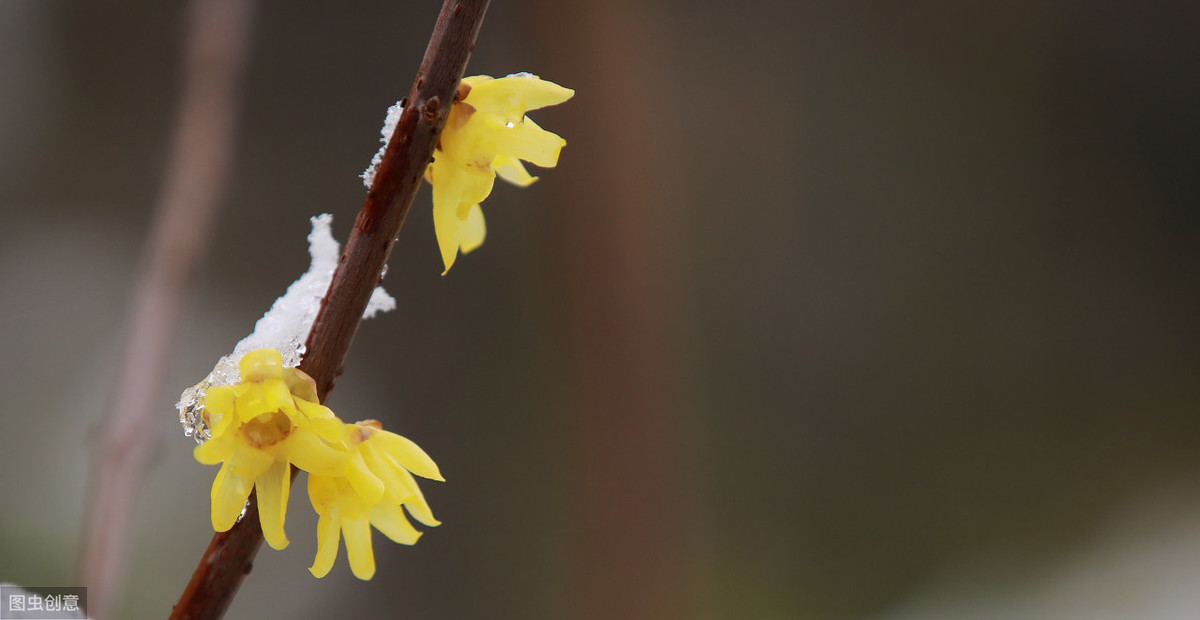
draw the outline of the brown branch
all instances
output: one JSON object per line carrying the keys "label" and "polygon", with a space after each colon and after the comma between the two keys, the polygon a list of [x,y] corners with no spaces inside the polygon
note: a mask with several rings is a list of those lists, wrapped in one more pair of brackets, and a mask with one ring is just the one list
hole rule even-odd
{"label": "brown branch", "polygon": [[[323,402],[339,374],[370,296],[374,289],[433,153],[473,47],[489,0],[445,0],[413,87],[343,253],[306,343],[307,352],[300,368],[316,380],[319,397]],[[218,618],[225,612],[251,565],[263,538],[253,494],[245,516],[227,532],[215,534],[170,618]]]}
{"label": "brown branch", "polygon": [[[687,286],[689,246],[684,227],[673,224],[686,218],[679,179],[686,177],[676,145],[683,143],[676,115],[662,99],[647,101],[637,86],[650,83],[667,93],[681,90],[663,62],[670,55],[656,25],[669,23],[660,6],[636,0],[612,0],[601,3],[542,1],[530,9],[541,48],[555,51],[540,68],[555,75],[588,75],[588,95],[562,110],[575,143],[589,146],[571,152],[571,165],[555,172],[558,201],[573,207],[549,211],[562,335],[555,344],[562,361],[557,379],[564,417],[565,468],[575,490],[564,502],[564,606],[550,615],[581,620],[615,618],[668,620],[706,616],[694,600],[707,561],[695,534],[705,514],[695,489],[703,488],[696,448],[697,421],[690,407],[685,336],[692,328]],[[612,502],[607,493],[620,487],[624,501]]]}
{"label": "brown branch", "polygon": [[445,0],[421,66],[402,113],[359,215],[307,343],[307,352],[300,368],[316,379],[319,394],[323,400],[341,371],[346,354],[362,316],[429,162],[463,75],[488,4],[487,0]]}
{"label": "brown branch", "polygon": [[238,0],[198,0],[190,3],[183,88],[179,103],[170,157],[155,211],[155,219],[142,254],[142,269],[129,313],[118,376],[110,396],[88,488],[88,515],[80,546],[79,577],[89,589],[89,613],[95,618],[111,616],[112,600],[123,574],[123,559],[135,501],[159,427],[156,423],[160,410],[155,402],[176,336],[190,277],[204,250],[226,180],[231,157],[236,110],[237,83],[245,58],[254,3]]}

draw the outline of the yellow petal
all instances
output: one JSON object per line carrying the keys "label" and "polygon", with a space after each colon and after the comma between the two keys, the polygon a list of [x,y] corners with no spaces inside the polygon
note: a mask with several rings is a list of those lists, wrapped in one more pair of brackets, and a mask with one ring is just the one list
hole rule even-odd
{"label": "yellow petal", "polygon": [[462,78],[462,82],[473,88],[478,84],[495,79],[491,76],[485,75],[477,75],[475,76],[470,76]]}
{"label": "yellow petal", "polygon": [[342,523],[342,531],[346,541],[347,553],[352,572],[358,578],[362,580],[370,580],[375,572],[375,564],[371,542],[370,523],[366,517],[353,519],[343,518]]}
{"label": "yellow petal", "polygon": [[316,402],[298,398],[294,399],[295,407],[309,420],[337,420],[336,415],[327,407]]}
{"label": "yellow petal", "polygon": [[[460,246],[460,230],[461,222],[457,216],[457,208],[462,195],[463,187],[458,178],[461,174],[448,167],[439,167],[435,173],[432,190],[433,200],[433,217],[436,235],[445,268],[447,273],[454,263]],[[439,162],[435,161],[430,167],[437,166]]]}
{"label": "yellow petal", "polygon": [[209,419],[211,437],[219,437],[224,435],[233,425],[235,409],[235,396],[232,388],[228,386],[219,386],[208,389],[204,396],[204,407]]}
{"label": "yellow petal", "polygon": [[343,424],[339,418],[312,419],[306,426],[321,438],[334,446],[343,446]]}
{"label": "yellow petal", "polygon": [[305,373],[297,368],[285,368],[283,371],[284,380],[290,391],[295,397],[314,403],[318,403],[319,399],[317,395],[315,380]]}
{"label": "yellow petal", "polygon": [[234,441],[231,437],[224,436],[211,439],[203,444],[198,445],[194,449],[194,456],[196,460],[202,464],[209,465],[214,465],[227,459],[233,453]]}
{"label": "yellow petal", "polygon": [[486,226],[483,214],[479,204],[475,204],[469,210],[466,220],[463,221],[460,227],[460,248],[463,254],[468,253],[481,246],[486,236]]}
{"label": "yellow petal", "polygon": [[415,529],[405,516],[399,505],[385,502],[381,502],[373,507],[370,512],[370,521],[373,526],[395,542],[400,544],[411,545],[416,543],[422,533]]}
{"label": "yellow petal", "polygon": [[574,91],[529,74],[517,74],[473,84],[466,101],[481,111],[500,116],[507,122],[517,123],[527,111],[562,103],[568,100],[574,95]]}
{"label": "yellow petal", "polygon": [[235,422],[236,418],[236,414],[231,411],[227,413],[213,415],[211,413],[207,416],[210,423],[209,433],[211,438],[221,438],[227,436],[236,426]]}
{"label": "yellow petal", "polygon": [[328,407],[301,399],[296,399],[295,404],[305,420],[300,425],[311,429],[319,436],[334,445],[342,445],[343,424]]}
{"label": "yellow petal", "polygon": [[[495,173],[489,169],[486,173],[482,173],[471,171],[466,172],[462,175],[463,193],[455,213],[459,219],[465,221],[471,207],[480,203],[488,197],[493,188],[495,180]],[[488,160],[490,165],[491,157],[489,156]]]}
{"label": "yellow petal", "polygon": [[499,146],[499,153],[525,160],[542,167],[554,167],[557,163],[560,151],[567,142],[561,137],[538,126],[532,119],[526,118],[524,122],[507,129]]}
{"label": "yellow petal", "polygon": [[228,461],[221,469],[214,480],[210,494],[211,506],[211,520],[214,531],[219,532],[227,531],[233,526],[244,507],[253,486],[253,479],[248,479],[233,472]]}
{"label": "yellow petal", "polygon": [[231,467],[231,471],[252,481],[269,467],[274,460],[273,456],[264,451],[244,443],[235,441],[230,455],[225,465]]}
{"label": "yellow petal", "polygon": [[465,129],[469,126],[480,119],[476,115],[477,109],[470,104],[463,101],[457,101],[453,104],[437,148],[443,153],[448,153],[452,155],[458,155],[462,153],[462,148],[472,140],[471,132]]}
{"label": "yellow petal", "polygon": [[279,550],[286,548],[289,544],[284,531],[286,511],[290,487],[290,467],[286,462],[275,461],[256,481],[257,498],[259,509],[260,522],[265,540],[272,548]]}
{"label": "yellow petal", "polygon": [[402,478],[398,471],[402,467],[389,456],[378,449],[376,444],[366,443],[360,449],[363,459],[372,472],[383,482],[386,501],[398,505],[412,498],[414,494],[410,488],[406,479]]}
{"label": "yellow petal", "polygon": [[265,413],[270,413],[275,410],[268,408],[268,400],[264,392],[263,383],[249,383],[238,386],[243,388],[236,398],[235,405],[238,421],[243,423],[248,422]]}
{"label": "yellow petal", "polygon": [[[496,81],[505,83],[524,104],[527,111],[560,104],[572,98],[575,93],[573,89],[566,88],[555,83],[527,73],[510,75]],[[485,86],[485,90],[490,87]]]}
{"label": "yellow petal", "polygon": [[310,473],[328,476],[340,476],[344,473],[348,456],[346,452],[334,448],[325,443],[316,433],[306,427],[296,427],[291,433],[281,444],[280,455],[286,455],[287,460],[299,468]]}
{"label": "yellow petal", "polygon": [[282,359],[280,353],[274,349],[260,349],[245,354],[239,362],[241,381],[246,382],[262,381],[272,379],[282,379]]}
{"label": "yellow petal", "polygon": [[381,431],[372,438],[372,443],[378,446],[389,455],[402,467],[422,477],[440,481],[444,481],[436,464],[416,443],[398,434],[386,431]]}
{"label": "yellow petal", "polygon": [[314,474],[309,474],[307,488],[310,500],[316,512],[320,515],[325,516],[332,513],[338,497],[338,491],[336,482],[332,477]]}
{"label": "yellow petal", "polygon": [[539,178],[530,175],[520,160],[515,157],[508,155],[499,155],[493,163],[493,167],[499,177],[515,185],[522,187],[527,187]]}
{"label": "yellow petal", "polygon": [[435,527],[441,524],[432,514],[431,509],[420,490],[415,480],[407,470],[401,468],[398,472],[399,476],[404,479],[414,495],[408,500],[404,504],[410,514],[416,519],[423,524],[431,527]]}
{"label": "yellow petal", "polygon": [[340,539],[340,532],[339,521],[330,516],[322,514],[319,518],[317,527],[318,549],[313,564],[309,570],[316,578],[321,578],[328,574],[332,567],[337,555]]}
{"label": "yellow petal", "polygon": [[216,386],[210,388],[205,392],[204,399],[204,403],[205,409],[212,413],[225,413],[232,412],[234,405],[234,392],[232,386]]}
{"label": "yellow petal", "polygon": [[346,469],[346,478],[355,491],[367,506],[373,505],[382,498],[384,491],[384,483],[376,476],[370,470],[366,465],[360,451],[355,451],[348,459]]}
{"label": "yellow petal", "polygon": [[295,410],[294,399],[286,383],[281,380],[262,381],[260,394],[264,401],[261,406],[265,412],[284,411],[290,413]]}

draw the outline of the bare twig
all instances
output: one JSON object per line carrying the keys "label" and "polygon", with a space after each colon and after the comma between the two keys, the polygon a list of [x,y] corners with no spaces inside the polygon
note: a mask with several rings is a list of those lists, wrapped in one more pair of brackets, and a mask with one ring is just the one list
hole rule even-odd
{"label": "bare twig", "polygon": [[373,289],[378,284],[382,270],[429,162],[461,80],[488,4],[487,0],[445,0],[418,74],[353,230],[307,342],[307,352],[300,368],[315,378],[322,401],[340,374],[345,357]]}
{"label": "bare twig", "polygon": [[111,602],[120,580],[131,509],[157,432],[155,399],[176,334],[189,278],[204,248],[229,168],[235,112],[236,86],[246,53],[253,3],[247,0],[196,1],[190,3],[183,88],[170,158],[154,222],[141,258],[143,269],[131,308],[119,374],[110,399],[89,491],[90,507],[80,551],[80,577],[89,589],[89,613],[94,619],[111,615]]}
{"label": "bare twig", "polygon": [[[464,71],[489,0],[445,0],[403,112],[384,155],[306,343],[307,352],[300,368],[316,380],[320,399],[324,401],[341,370],[371,292],[376,285],[436,145]],[[263,538],[253,494],[245,517],[227,532],[215,534],[172,614],[172,618],[217,618],[223,615],[250,567]]]}

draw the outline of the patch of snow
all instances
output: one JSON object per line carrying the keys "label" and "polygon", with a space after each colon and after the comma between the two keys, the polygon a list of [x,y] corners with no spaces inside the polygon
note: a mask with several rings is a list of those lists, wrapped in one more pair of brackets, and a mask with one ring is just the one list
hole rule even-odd
{"label": "patch of snow", "polygon": [[381,162],[389,141],[394,132],[404,108],[399,101],[388,109],[385,119],[385,122],[380,132],[382,145],[373,157],[370,165],[360,176],[363,180],[365,186],[369,189],[373,182],[377,167]]}
{"label": "patch of snow", "polygon": [[[204,380],[183,392],[176,406],[180,412],[180,420],[187,436],[194,436],[200,444],[209,437],[201,416],[204,394],[210,387],[235,384],[240,380],[239,361],[246,353],[263,348],[272,348],[280,351],[284,367],[299,366],[305,352],[305,342],[330,283],[340,255],[340,246],[331,233],[332,214],[323,214],[311,218],[312,230],[308,236],[309,250],[311,260],[309,270],[289,286],[287,290],[257,322],[252,333],[237,343],[232,353],[219,359],[213,370]],[[363,314],[363,319],[372,318],[378,313],[393,310],[397,302],[381,287],[376,287]]]}

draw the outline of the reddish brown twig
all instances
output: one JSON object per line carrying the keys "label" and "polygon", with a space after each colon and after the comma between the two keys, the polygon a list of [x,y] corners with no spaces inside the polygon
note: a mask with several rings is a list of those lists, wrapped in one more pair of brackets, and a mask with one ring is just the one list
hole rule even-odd
{"label": "reddish brown twig", "polygon": [[[316,380],[320,399],[324,401],[341,371],[347,353],[365,309],[433,153],[467,63],[489,0],[445,0],[413,87],[343,253],[306,344],[307,352],[300,368]],[[263,539],[253,494],[244,518],[227,532],[215,534],[170,618],[217,618],[224,614],[250,566]]]}
{"label": "reddish brown twig", "polygon": [[394,133],[373,181],[307,342],[307,352],[300,368],[316,379],[319,394],[323,401],[341,371],[346,354],[373,289],[378,284],[382,270],[431,158],[464,72],[488,4],[487,0],[445,0],[421,66]]}

